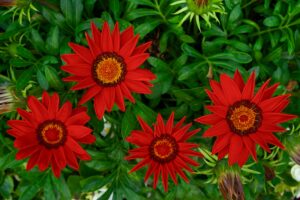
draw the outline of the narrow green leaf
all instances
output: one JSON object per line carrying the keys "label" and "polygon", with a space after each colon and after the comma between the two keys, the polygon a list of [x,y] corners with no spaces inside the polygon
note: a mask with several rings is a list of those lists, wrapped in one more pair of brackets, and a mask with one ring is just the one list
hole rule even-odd
{"label": "narrow green leaf", "polygon": [[14,182],[11,176],[7,175],[4,180],[0,186],[0,193],[4,199],[9,199],[9,196],[10,198],[12,191],[13,193],[14,186]]}
{"label": "narrow green leaf", "polygon": [[120,4],[119,0],[110,0],[109,3],[109,7],[110,9],[113,13],[115,18],[118,18],[120,13]]}
{"label": "narrow green leaf", "polygon": [[161,20],[157,19],[153,19],[153,20],[146,22],[142,24],[141,24],[135,28],[135,32],[140,34],[140,37],[143,38],[149,33],[155,29],[161,22]]}
{"label": "narrow green leaf", "polygon": [[39,70],[37,70],[37,78],[39,85],[40,83],[41,88],[45,89],[43,90],[48,90],[49,86],[48,82],[46,78],[43,73]]}
{"label": "narrow green leaf", "polygon": [[181,46],[181,48],[183,51],[183,52],[192,57],[197,57],[195,58],[199,57],[203,57],[201,55],[197,50],[185,43]]}
{"label": "narrow green leaf", "polygon": [[35,58],[32,53],[32,52],[27,49],[26,48],[22,46],[18,46],[17,49],[17,54],[22,57],[24,58],[33,61],[31,60],[35,60]]}
{"label": "narrow green leaf", "polygon": [[63,82],[62,84],[61,80],[58,75],[56,70],[52,67],[46,66],[45,69],[45,75],[48,82],[50,86],[58,90],[64,89],[63,88]]}
{"label": "narrow green leaf", "polygon": [[35,48],[36,49],[39,51],[44,52],[45,50],[44,45],[45,47],[45,43],[40,34],[39,31],[36,30],[32,28],[31,31],[31,41],[33,45]]}
{"label": "narrow green leaf", "polygon": [[133,112],[132,113],[131,109],[127,109],[122,119],[121,128],[121,133],[123,138],[126,138],[129,134],[137,125],[137,119]]}
{"label": "narrow green leaf", "polygon": [[[159,15],[160,14],[156,11],[151,9],[144,9],[140,8],[142,9],[136,9],[132,11],[128,14],[127,13],[127,18],[129,21],[134,20],[138,18],[149,16]],[[149,23],[149,21],[146,22]]]}
{"label": "narrow green leaf", "polygon": [[28,69],[22,72],[20,76],[17,78],[16,87],[19,90],[23,89],[23,87],[24,89],[26,85],[27,86],[32,77],[32,76],[34,72],[33,68],[29,68],[31,69]]}
{"label": "narrow green leaf", "polygon": [[46,41],[46,48],[48,52],[49,53],[53,55],[59,54],[59,28],[56,26],[55,26],[51,28]]}
{"label": "narrow green leaf", "polygon": [[264,25],[270,27],[275,27],[279,25],[280,23],[280,19],[276,16],[270,16],[266,18],[265,18],[263,22]]}

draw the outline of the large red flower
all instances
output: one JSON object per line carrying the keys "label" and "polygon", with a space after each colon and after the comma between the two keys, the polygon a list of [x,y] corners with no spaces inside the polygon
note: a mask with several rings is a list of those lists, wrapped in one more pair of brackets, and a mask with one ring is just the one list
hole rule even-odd
{"label": "large red flower", "polygon": [[58,94],[54,93],[51,97],[44,91],[42,98],[42,102],[38,101],[35,97],[31,96],[28,99],[28,106],[31,111],[26,111],[18,108],[17,111],[23,119],[21,120],[9,120],[7,123],[12,129],[7,130],[7,133],[15,137],[14,146],[19,150],[16,155],[16,159],[19,160],[29,157],[29,160],[27,164],[27,170],[31,169],[37,164],[40,171],[45,171],[50,164],[53,172],[56,177],[59,177],[62,169],[66,167],[67,164],[72,168],[76,170],[79,168],[77,158],[84,160],[90,160],[90,157],[87,153],[77,142],[88,144],[95,142],[95,137],[91,134],[92,130],[84,126],[91,118],[86,113],[85,107],[73,109],[70,102],[64,103],[61,108],[59,106],[60,102]]}
{"label": "large red flower", "polygon": [[168,190],[168,176],[169,174],[176,185],[177,183],[176,172],[188,183],[188,179],[182,169],[185,169],[190,172],[193,172],[189,165],[198,166],[198,163],[188,157],[191,156],[203,157],[201,153],[192,150],[190,149],[198,146],[197,144],[189,143],[185,141],[201,130],[197,129],[192,131],[188,131],[192,124],[190,123],[182,127],[185,118],[183,118],[173,127],[174,116],[173,112],[165,125],[160,114],[158,115],[156,124],[154,124],[154,130],[147,125],[142,119],[138,117],[138,120],[143,130],[136,130],[132,131],[130,136],[126,138],[127,141],[140,147],[129,151],[130,155],[125,158],[129,160],[140,158],[144,159],[138,163],[130,172],[130,173],[135,171],[148,164],[148,169],[144,179],[145,183],[151,175],[154,174],[154,178],[153,187],[156,188],[159,176],[161,175],[165,192]]}
{"label": "large red flower", "polygon": [[105,111],[111,111],[115,102],[121,111],[125,111],[124,97],[128,99],[133,103],[136,102],[130,92],[145,94],[150,94],[151,90],[148,88],[154,86],[149,82],[155,78],[155,75],[149,70],[139,68],[142,63],[149,57],[149,53],[144,53],[150,46],[151,42],[146,43],[136,47],[140,35],[134,36],[132,25],[121,33],[117,22],[111,34],[107,21],[103,26],[102,33],[98,30],[94,23],[91,23],[92,39],[86,32],[86,37],[89,47],[88,48],[72,43],[68,43],[76,54],[66,54],[62,55],[62,59],[67,63],[61,69],[74,75],[64,79],[66,81],[74,81],[78,82],[75,86],[70,89],[75,90],[80,90],[88,87],[86,92],[81,99],[79,104],[83,104],[94,97],[94,106],[98,118],[101,119]]}
{"label": "large red flower", "polygon": [[213,80],[210,81],[212,91],[206,91],[213,103],[214,104],[206,107],[212,114],[200,117],[195,120],[200,123],[207,124],[212,126],[203,134],[203,137],[217,137],[212,149],[212,154],[218,154],[219,159],[222,159],[225,155],[229,154],[229,165],[237,163],[242,167],[251,153],[254,160],[257,160],[256,151],[256,144],[259,144],[265,151],[271,152],[268,144],[272,144],[284,149],[284,147],[278,139],[274,136],[272,132],[283,132],[286,130],[278,124],[297,117],[293,115],[281,113],[282,111],[289,103],[288,98],[291,95],[282,95],[275,97],[272,96],[279,84],[275,84],[268,87],[270,80],[266,81],[256,93],[254,92],[255,86],[255,73],[253,72],[245,84],[238,70],[232,80],[227,74],[221,74],[219,83]]}

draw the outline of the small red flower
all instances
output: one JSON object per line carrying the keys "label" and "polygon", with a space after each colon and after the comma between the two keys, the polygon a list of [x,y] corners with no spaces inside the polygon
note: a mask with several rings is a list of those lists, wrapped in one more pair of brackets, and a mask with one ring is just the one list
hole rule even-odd
{"label": "small red flower", "polygon": [[130,136],[126,138],[127,141],[140,147],[129,151],[129,155],[124,159],[131,160],[138,158],[144,159],[131,169],[130,173],[139,169],[146,165],[149,166],[145,176],[144,181],[146,182],[151,175],[154,174],[154,178],[153,187],[156,188],[159,176],[161,175],[165,192],[168,190],[168,176],[169,174],[176,185],[177,183],[176,172],[188,183],[188,179],[182,169],[185,169],[190,172],[194,172],[188,165],[198,166],[198,163],[188,157],[191,156],[203,157],[201,153],[192,150],[190,149],[198,146],[197,144],[189,143],[185,141],[201,130],[197,129],[192,131],[188,131],[192,124],[192,122],[182,127],[185,118],[183,118],[173,127],[174,116],[173,112],[165,125],[160,114],[158,115],[156,124],[154,124],[154,130],[147,125],[142,119],[138,117],[138,120],[143,130],[136,130],[132,131]]}
{"label": "small red flower", "polygon": [[86,110],[84,107],[73,109],[70,102],[64,103],[60,109],[59,105],[60,101],[57,93],[54,93],[51,97],[44,91],[42,98],[42,102],[38,101],[35,97],[31,96],[28,99],[28,106],[31,111],[26,111],[18,108],[17,111],[23,119],[21,120],[9,120],[7,123],[12,129],[7,130],[7,133],[15,137],[14,146],[19,150],[16,155],[16,159],[19,160],[29,157],[29,160],[27,164],[27,170],[31,169],[36,165],[38,165],[40,171],[45,171],[51,164],[53,173],[57,177],[59,177],[62,169],[66,167],[67,164],[72,168],[76,170],[79,168],[77,158],[84,160],[90,160],[90,157],[87,153],[78,143],[92,144],[95,140],[95,136],[91,135],[92,130],[84,126],[91,118],[86,114]]}
{"label": "small red flower", "polygon": [[111,33],[107,22],[104,23],[102,32],[99,31],[92,21],[91,28],[93,37],[91,38],[86,32],[86,38],[88,42],[89,48],[84,47],[73,43],[68,43],[75,53],[62,55],[62,58],[67,64],[61,69],[74,75],[64,79],[64,81],[76,81],[77,83],[71,90],[79,90],[88,88],[86,92],[78,103],[83,104],[94,97],[94,105],[97,116],[101,120],[106,109],[109,113],[112,109],[115,102],[121,110],[125,112],[124,97],[128,99],[133,103],[136,102],[130,92],[145,94],[150,94],[151,90],[148,88],[154,86],[149,82],[155,78],[155,75],[149,70],[139,68],[142,63],[149,57],[149,53],[143,53],[150,47],[151,41],[136,47],[139,36],[134,36],[132,25],[120,34],[118,23],[116,23],[113,32]]}
{"label": "small red flower", "polygon": [[254,93],[255,85],[255,72],[252,73],[246,84],[244,82],[238,70],[232,80],[227,74],[221,74],[220,83],[213,80],[210,81],[212,91],[206,90],[207,93],[214,105],[205,107],[213,113],[211,114],[197,118],[195,121],[204,124],[212,125],[203,135],[203,137],[217,137],[212,149],[212,154],[218,154],[219,159],[222,159],[225,155],[229,154],[229,164],[238,163],[241,168],[248,159],[250,153],[255,161],[257,160],[256,151],[256,144],[259,144],[265,151],[271,152],[268,144],[272,144],[284,149],[284,147],[281,143],[271,132],[283,132],[286,130],[278,125],[281,123],[297,117],[293,115],[281,113],[289,102],[288,97],[291,95],[282,95],[275,97],[272,96],[279,84],[275,84],[268,87],[270,80],[266,81],[256,93]]}

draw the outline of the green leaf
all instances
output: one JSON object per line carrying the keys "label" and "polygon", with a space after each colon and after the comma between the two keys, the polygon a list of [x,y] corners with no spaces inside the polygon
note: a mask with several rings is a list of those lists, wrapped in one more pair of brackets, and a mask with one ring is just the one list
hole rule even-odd
{"label": "green leaf", "polygon": [[279,25],[280,23],[280,19],[276,16],[272,16],[265,18],[263,22],[264,25],[270,27],[275,27]]}
{"label": "green leaf", "polygon": [[26,87],[31,79],[34,72],[33,68],[30,68],[22,72],[20,76],[18,78],[16,83],[16,87],[19,91],[20,90]]}
{"label": "green leaf", "polygon": [[154,19],[149,22],[149,21],[145,23],[139,25],[135,28],[135,32],[140,34],[140,37],[143,38],[149,33],[155,29],[161,22],[162,21],[158,19]]}
{"label": "green leaf", "polygon": [[152,66],[159,69],[160,68],[169,68],[168,64],[161,60],[161,59],[154,57],[149,57],[147,60]]}
{"label": "green leaf", "polygon": [[83,9],[83,5],[82,0],[60,0],[60,6],[63,13],[65,16],[67,24],[68,22],[74,29],[80,22],[81,18]]}
{"label": "green leaf", "polygon": [[55,192],[55,189],[51,180],[51,176],[53,176],[49,174],[46,179],[44,187],[44,194],[45,200],[48,200],[57,199],[54,190]]}
{"label": "green leaf", "polygon": [[200,53],[195,49],[185,43],[181,46],[181,48],[183,51],[183,52],[192,57],[197,57],[195,58],[199,57],[202,57]]}
{"label": "green leaf", "polygon": [[123,138],[126,138],[132,130],[136,127],[137,123],[137,119],[133,112],[132,112],[130,108],[128,109],[127,109],[122,119],[121,128],[121,133]]}
{"label": "green leaf", "polygon": [[44,45],[45,47],[45,43],[40,34],[39,31],[36,30],[32,28],[31,31],[31,41],[33,45],[35,48],[36,49],[39,51],[44,52],[45,50]]}
{"label": "green leaf", "polygon": [[81,187],[80,182],[82,179],[82,177],[73,175],[72,175],[70,176],[69,176],[67,180],[67,184],[72,194],[73,197],[74,195],[75,194],[80,194],[81,192]]}
{"label": "green leaf", "polygon": [[148,6],[152,7],[156,7],[155,6],[151,1],[147,0],[130,0],[131,3],[135,3],[135,4]]}
{"label": "green leaf", "polygon": [[251,52],[252,49],[246,44],[237,40],[229,40],[228,43],[230,45],[238,50],[245,52]]}
{"label": "green leaf", "polygon": [[63,88],[63,82],[62,84],[61,80],[58,75],[56,70],[53,67],[45,66],[45,72],[46,78],[50,86],[51,87],[52,87],[58,90],[62,90]]}
{"label": "green leaf", "polygon": [[149,107],[144,104],[140,101],[137,101],[136,103],[136,107],[135,105],[133,111],[135,115],[135,116],[139,116],[145,121],[150,124],[154,122],[156,118],[157,114],[155,111],[154,111]]}
{"label": "green leaf", "polygon": [[23,60],[19,58],[12,58],[10,61],[10,65],[11,63],[12,67],[18,67],[16,68],[21,67],[25,67],[33,64],[32,62]]}
{"label": "green leaf", "polygon": [[279,47],[275,49],[267,55],[264,59],[265,62],[268,62],[275,61],[281,58],[282,50],[282,49],[283,48]]}
{"label": "green leaf", "polygon": [[94,191],[101,188],[111,181],[114,175],[115,174],[110,174],[112,175],[107,175],[106,177],[98,176],[91,176],[81,181],[80,182],[81,187],[82,185],[82,190],[83,192],[87,192]]}
{"label": "green leaf", "polygon": [[46,78],[43,73],[39,70],[37,70],[37,78],[39,85],[40,83],[41,88],[45,89],[43,90],[48,90],[49,86],[48,82]]}
{"label": "green leaf", "polygon": [[22,57],[24,58],[33,61],[31,60],[35,60],[35,59],[32,53],[30,52],[32,51],[30,51],[24,47],[20,46],[18,46],[17,49],[17,54]]}
{"label": "green leaf", "polygon": [[[160,14],[156,11],[151,9],[136,9],[132,11],[128,14],[127,15],[127,19],[130,21],[134,20],[141,17],[158,15]],[[151,23],[151,21],[147,21],[146,23]]]}
{"label": "green leaf", "polygon": [[236,5],[230,13],[228,20],[227,26],[232,29],[236,26],[233,25],[236,24],[237,21],[240,17],[241,19],[242,13],[242,11],[240,5],[238,5],[240,4]]}
{"label": "green leaf", "polygon": [[4,180],[0,186],[0,193],[4,199],[9,199],[9,196],[10,198],[12,192],[13,192],[14,187],[14,183],[12,177],[10,176],[6,176]]}
{"label": "green leaf", "polygon": [[46,41],[46,48],[49,54],[56,55],[59,53],[59,28],[56,26],[55,26],[51,28]]}
{"label": "green leaf", "polygon": [[195,43],[196,42],[193,37],[190,36],[186,34],[180,36],[180,40],[181,40],[186,43]]}
{"label": "green leaf", "polygon": [[61,195],[63,199],[71,199],[71,197],[72,197],[69,189],[66,183],[64,178],[62,176],[58,179],[52,175],[51,176],[53,184],[57,189],[58,190],[59,190]]}
{"label": "green leaf", "polygon": [[32,183],[34,184],[28,185],[24,188],[26,188],[20,195],[19,200],[29,200],[33,199],[40,190],[43,182],[45,179],[45,177],[43,177],[43,178],[34,182]]}
{"label": "green leaf", "polygon": [[248,63],[252,61],[252,57],[248,54],[243,52],[229,52],[225,53],[221,53],[217,54],[214,55],[209,57],[210,60],[231,60],[235,62],[243,64]]}
{"label": "green leaf", "polygon": [[119,0],[110,0],[109,3],[109,7],[110,9],[113,13],[115,18],[118,18],[120,13],[120,4]]}
{"label": "green leaf", "polygon": [[43,15],[51,24],[59,26],[61,29],[66,31],[71,32],[72,30],[71,31],[68,25],[67,27],[66,21],[63,15],[60,13],[53,11],[46,7],[43,7],[42,9],[42,13]]}

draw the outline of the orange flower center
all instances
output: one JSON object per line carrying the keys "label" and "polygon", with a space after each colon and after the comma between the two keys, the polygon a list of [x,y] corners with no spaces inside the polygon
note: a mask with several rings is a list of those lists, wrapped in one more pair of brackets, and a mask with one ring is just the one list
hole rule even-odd
{"label": "orange flower center", "polygon": [[124,80],[126,72],[126,65],[123,58],[115,53],[111,52],[107,52],[99,55],[94,62],[92,70],[93,77],[94,79],[99,85],[104,86],[114,86]]}
{"label": "orange flower center", "polygon": [[65,143],[67,131],[64,124],[61,122],[57,120],[47,120],[38,126],[37,133],[38,140],[39,140],[41,144],[42,144],[48,148],[52,148],[57,147]]}
{"label": "orange flower center", "polygon": [[243,100],[238,102],[237,102],[230,106],[228,110],[226,119],[231,131],[240,135],[244,135],[256,132],[259,127],[260,127],[262,119],[261,109],[255,104],[247,100]]}
{"label": "orange flower center", "polygon": [[178,152],[178,145],[175,139],[171,136],[167,134],[163,134],[159,137],[156,137],[152,142],[149,147],[150,155],[152,159],[158,162],[163,163],[169,162],[176,158],[176,156]]}

